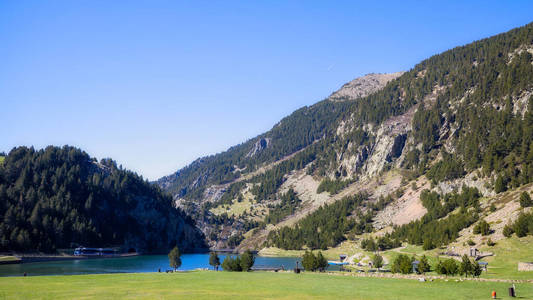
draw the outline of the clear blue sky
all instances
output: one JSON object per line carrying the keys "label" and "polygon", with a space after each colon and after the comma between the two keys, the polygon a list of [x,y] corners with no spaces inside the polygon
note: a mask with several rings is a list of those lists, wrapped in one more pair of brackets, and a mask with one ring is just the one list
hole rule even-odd
{"label": "clear blue sky", "polygon": [[299,107],[312,104],[324,98],[347,81],[370,72],[391,72],[407,70],[423,59],[447,49],[533,22],[533,1],[399,1],[395,3],[371,1],[350,2],[272,1],[186,1],[7,1],[0,1],[0,101],[1,105],[0,152],[19,145],[32,145],[37,148],[68,144],[80,147],[96,158],[110,157],[151,180],[169,174],[200,156],[219,152],[269,129],[281,118]]}

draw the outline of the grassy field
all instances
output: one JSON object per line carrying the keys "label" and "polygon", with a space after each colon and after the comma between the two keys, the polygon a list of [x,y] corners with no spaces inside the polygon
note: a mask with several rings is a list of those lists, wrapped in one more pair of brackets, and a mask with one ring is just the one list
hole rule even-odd
{"label": "grassy field", "polygon": [[[1,278],[0,283],[0,299],[138,299],[222,299],[242,299],[259,298],[304,299],[314,298],[329,299],[489,299],[492,290],[496,290],[500,299],[506,299],[508,283],[479,282],[467,281],[460,282],[450,281],[419,282],[415,280],[402,279],[364,278],[323,274],[304,274],[257,272],[249,273],[239,273],[203,271],[168,274],[162,273],[128,274],[60,276],[22,277]],[[533,284],[517,284],[517,295],[523,299],[533,299]]]}
{"label": "grassy field", "polygon": [[518,239],[515,235],[512,238],[499,240],[494,247],[485,247],[481,250],[494,252],[494,256],[485,258],[482,260],[489,263],[488,273],[483,277],[492,278],[524,279],[533,279],[533,272],[520,272],[517,270],[518,262],[533,262],[533,236],[529,236]]}
{"label": "grassy field", "polygon": [[[493,252],[494,256],[483,258],[482,261],[488,262],[488,272],[483,272],[481,276],[483,278],[516,279],[533,279],[533,272],[525,272],[517,270],[518,262],[533,262],[533,252],[532,248],[533,242],[533,236],[529,236],[521,238],[513,237],[499,240],[494,247],[483,246],[480,250],[484,252]],[[380,253],[391,263],[399,253],[420,257],[426,255],[432,266],[436,264],[439,256],[438,252],[444,250],[436,249],[428,251],[424,251],[421,246],[407,245],[404,247],[385,251]],[[346,241],[335,247],[321,252],[330,260],[338,260],[340,254],[346,254],[351,255],[355,253],[360,253],[362,257],[367,257],[363,262],[367,262],[373,253],[360,249],[359,244],[353,241]],[[266,256],[278,256],[301,257],[305,251],[299,250],[285,250],[277,248],[265,248],[260,251],[260,254]],[[434,272],[430,272],[429,275],[439,275]],[[442,260],[448,257],[441,257]]]}

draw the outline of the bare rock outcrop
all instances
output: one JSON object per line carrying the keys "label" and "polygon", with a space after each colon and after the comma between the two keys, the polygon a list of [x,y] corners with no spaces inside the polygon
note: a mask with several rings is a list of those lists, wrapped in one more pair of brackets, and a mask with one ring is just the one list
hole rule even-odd
{"label": "bare rock outcrop", "polygon": [[271,140],[270,138],[261,138],[256,142],[251,150],[247,153],[246,157],[253,157],[255,156],[270,146]]}
{"label": "bare rock outcrop", "polygon": [[345,84],[337,91],[332,94],[329,99],[333,101],[338,101],[351,100],[360,98],[365,97],[377,91],[382,88],[390,81],[397,78],[405,72],[395,72],[397,73],[380,74],[372,73],[355,79]]}

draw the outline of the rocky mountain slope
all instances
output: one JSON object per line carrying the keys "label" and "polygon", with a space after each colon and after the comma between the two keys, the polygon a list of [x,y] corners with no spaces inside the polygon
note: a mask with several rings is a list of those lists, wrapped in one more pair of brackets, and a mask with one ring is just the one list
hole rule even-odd
{"label": "rocky mountain slope", "polygon": [[[475,188],[481,196],[492,197],[508,190],[517,189],[533,180],[533,25],[529,24],[505,33],[444,52],[423,61],[407,72],[390,74],[370,74],[346,84],[327,99],[309,107],[302,108],[279,122],[270,131],[220,154],[200,159],[183,169],[158,181],[161,187],[172,193],[179,206],[192,213],[213,247],[261,248],[270,245],[288,245],[280,242],[289,236],[305,236],[305,226],[309,226],[308,218],[323,220],[319,214],[327,213],[342,220],[343,231],[320,235],[319,246],[329,247],[343,240],[356,238],[363,233],[388,229],[392,237],[408,242],[408,234],[417,220],[425,220],[427,229],[445,224],[444,216],[466,228],[479,219],[476,201],[465,202],[460,199],[474,195],[470,189],[462,192],[463,187]],[[352,211],[334,209],[344,198],[363,193],[364,197],[345,201]],[[427,244],[449,244],[454,236],[440,237],[434,239],[427,238]],[[430,199],[442,199],[446,205],[437,211]],[[390,231],[390,225],[406,225],[401,229]],[[460,214],[454,215],[452,208],[464,207]],[[431,196],[422,190],[432,191],[440,196]],[[425,240],[409,240],[414,243],[421,243]],[[332,207],[320,211],[325,204]]]}

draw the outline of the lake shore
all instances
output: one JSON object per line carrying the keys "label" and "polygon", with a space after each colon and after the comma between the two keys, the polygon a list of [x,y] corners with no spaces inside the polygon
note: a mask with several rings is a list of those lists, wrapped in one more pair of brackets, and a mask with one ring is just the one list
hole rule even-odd
{"label": "lake shore", "polygon": [[[1,257],[0,258],[0,265],[11,264],[20,264],[27,263],[44,262],[55,261],[74,260],[95,259],[118,258],[131,257],[138,256],[138,253],[127,253],[114,255],[92,256],[86,256],[82,255],[78,256],[72,255],[50,254],[24,254],[20,253]],[[2,260],[1,258],[6,258]]]}
{"label": "lake shore", "polygon": [[[6,265],[0,266],[0,277],[15,276],[23,276],[23,274],[30,276],[65,275],[94,274],[121,273],[151,273],[160,271],[163,272],[171,269],[167,255],[143,255],[115,257],[104,258],[100,257],[83,258],[70,256],[35,256],[27,257],[25,263]],[[300,259],[296,258],[282,257],[266,257],[256,256],[255,267],[262,269],[292,269]],[[196,254],[183,254],[181,258],[182,260],[181,270],[211,269],[213,267],[209,265],[209,254],[198,253]],[[219,256],[221,261],[229,254],[220,254]]]}

